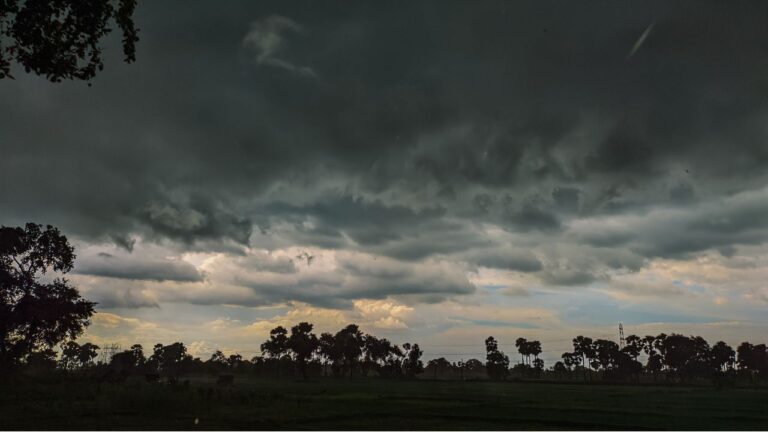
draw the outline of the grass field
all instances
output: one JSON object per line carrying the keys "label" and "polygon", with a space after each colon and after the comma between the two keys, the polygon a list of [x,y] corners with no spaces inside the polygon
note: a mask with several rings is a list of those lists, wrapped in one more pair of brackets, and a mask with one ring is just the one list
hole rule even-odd
{"label": "grass field", "polygon": [[193,379],[189,386],[170,386],[133,381],[117,384],[98,384],[91,382],[29,382],[6,385],[0,394],[0,427],[6,429],[414,429],[768,429],[768,389],[733,388],[595,385],[497,382],[385,381],[381,380],[349,381],[322,379],[309,382],[279,381],[238,377],[232,388],[217,388],[210,378]]}

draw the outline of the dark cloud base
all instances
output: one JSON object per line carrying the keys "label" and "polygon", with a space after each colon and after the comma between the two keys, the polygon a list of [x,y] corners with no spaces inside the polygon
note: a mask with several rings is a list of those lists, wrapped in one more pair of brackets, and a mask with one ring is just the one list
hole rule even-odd
{"label": "dark cloud base", "polygon": [[[7,226],[32,221],[56,224],[84,242],[111,242],[130,252],[139,238],[179,251],[221,251],[244,254],[244,250],[303,245],[384,255],[407,263],[436,258],[537,275],[545,285],[581,285],[603,280],[612,268],[636,272],[647,260],[661,257],[684,258],[713,249],[732,256],[742,244],[764,244],[767,235],[764,185],[768,182],[766,132],[768,6],[763,2],[525,2],[277,2],[231,2],[217,9],[207,3],[141,4],[138,19],[142,37],[136,64],[121,65],[115,49],[108,52],[109,66],[90,89],[76,83],[50,84],[30,76],[0,83],[0,148],[0,218]],[[97,261],[83,265],[81,272],[115,278],[196,281],[202,276],[179,265],[137,263],[118,271]],[[394,283],[374,296],[417,293]],[[642,46],[629,55],[638,37],[654,23]],[[502,245],[489,226],[506,232]],[[443,293],[467,293],[464,286]]]}

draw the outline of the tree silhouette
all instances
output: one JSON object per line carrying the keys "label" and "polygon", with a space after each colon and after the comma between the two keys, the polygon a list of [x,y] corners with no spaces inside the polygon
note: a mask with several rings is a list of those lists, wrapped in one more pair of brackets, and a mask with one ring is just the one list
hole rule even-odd
{"label": "tree silhouette", "polygon": [[532,365],[533,373],[534,373],[536,377],[540,377],[544,369],[544,360],[537,357],[533,360]]}
{"label": "tree silhouette", "polygon": [[542,346],[540,341],[531,341],[529,342],[528,343],[527,352],[530,357],[530,355],[534,356],[534,361],[535,361],[539,360],[538,356],[542,353]]}
{"label": "tree silhouette", "polygon": [[110,360],[110,366],[120,371],[132,372],[142,369],[146,362],[146,359],[143,352],[143,347],[138,344],[134,344],[127,350],[114,354]]}
{"label": "tree silhouette", "polygon": [[402,375],[401,365],[405,355],[401,348],[395,344],[391,344],[387,339],[382,339],[383,348],[386,349],[387,353],[382,366],[379,370],[379,372],[382,376],[395,377]]}
{"label": "tree silhouette", "polygon": [[209,360],[209,362],[220,365],[225,366],[227,365],[227,359],[223,352],[219,350],[216,350],[211,356]]}
{"label": "tree silhouette", "polygon": [[289,349],[287,344],[288,342],[287,330],[282,326],[278,326],[271,330],[269,339],[261,344],[260,348],[263,355],[267,356],[276,367],[275,371],[277,376],[280,376],[281,370],[281,359],[286,353],[287,355]]}
{"label": "tree silhouette", "polygon": [[623,379],[632,376],[639,378],[642,368],[641,364],[627,352],[634,353],[633,349],[628,350],[620,349],[618,344],[609,340],[597,339],[593,341],[592,350],[594,357],[592,361],[594,368],[600,370],[603,378],[612,380]]}
{"label": "tree silhouette", "polygon": [[83,369],[93,365],[93,359],[97,357],[98,353],[99,347],[91,343],[86,343],[81,345],[74,341],[69,341],[62,346],[62,355],[60,363],[62,368],[66,370],[72,370],[78,368]]}
{"label": "tree silhouette", "polygon": [[302,322],[291,328],[291,334],[287,341],[286,346],[294,353],[294,357],[298,364],[298,368],[304,380],[308,379],[306,365],[307,361],[319,347],[319,342],[316,336],[312,333],[313,325],[306,322]]}
{"label": "tree silhouette", "polygon": [[584,379],[586,382],[587,376],[587,370],[594,355],[592,344],[593,342],[591,338],[582,336],[580,335],[573,339],[574,354],[582,358],[581,364],[584,366]]}
{"label": "tree silhouette", "polygon": [[459,360],[461,361],[456,362],[455,366],[459,369],[460,375],[460,380],[463,381],[464,379],[464,374],[466,367],[466,362],[462,361],[464,360]]}
{"label": "tree silhouette", "polygon": [[55,369],[57,365],[56,357],[57,353],[52,349],[46,349],[33,352],[29,355],[27,362],[28,367],[34,370],[41,371],[49,371]]}
{"label": "tree silhouette", "polygon": [[343,370],[349,373],[350,379],[353,375],[355,370],[363,349],[364,343],[364,337],[358,326],[354,324],[349,324],[334,336],[334,341],[343,362]]}
{"label": "tree silhouette", "polygon": [[227,358],[222,351],[216,350],[206,362],[207,369],[208,373],[213,375],[218,374],[227,369],[229,366]]}
{"label": "tree silhouette", "polygon": [[98,346],[91,343],[86,343],[81,345],[77,357],[80,367],[84,368],[93,365],[93,359],[97,357],[99,348]]}
{"label": "tree silhouette", "polygon": [[557,361],[553,366],[552,371],[560,378],[564,376],[568,373],[569,369],[565,364],[563,361]]}
{"label": "tree silhouette", "polygon": [[627,336],[625,345],[622,349],[623,352],[630,356],[632,360],[636,360],[644,348],[643,339],[635,335]]}
{"label": "tree silhouette", "polygon": [[157,371],[164,374],[169,377],[174,379],[181,374],[184,363],[192,360],[192,358],[187,352],[186,348],[182,342],[176,342],[169,345],[155,344],[153,354],[148,361],[155,366]]}
{"label": "tree silhouette", "polygon": [[[426,369],[433,371],[433,379],[436,379],[438,374],[439,373],[443,372],[451,367],[451,365],[449,361],[443,357],[438,358],[430,360],[427,364]],[[462,365],[459,367],[463,367],[463,363]]]}
{"label": "tree silhouette", "polygon": [[82,333],[94,311],[94,303],[82,299],[76,289],[64,278],[50,278],[49,272],[64,274],[73,268],[74,250],[65,237],[55,227],[47,226],[44,230],[41,225],[29,223],[25,228],[0,227],[0,366],[10,367],[26,360],[33,351],[50,349],[67,339],[74,339]]}
{"label": "tree silhouette", "polygon": [[380,339],[372,335],[366,334],[364,338],[363,348],[364,358],[362,365],[363,376],[367,376],[369,369],[374,368],[381,374],[382,368],[386,367],[388,359],[394,356],[402,357],[402,354],[397,346],[393,346],[390,341],[385,338]]}
{"label": "tree silhouette", "polygon": [[9,41],[7,45],[0,44],[0,78],[11,77],[11,68],[13,61],[23,67],[26,72],[44,76],[52,82],[74,79],[90,81],[103,68],[101,39],[112,31],[112,21],[122,32],[122,47],[125,61],[129,63],[135,61],[135,44],[138,40],[137,31],[132,19],[137,0],[19,0],[3,0],[0,4],[0,42]]}
{"label": "tree silhouette", "polygon": [[518,349],[518,351],[521,355],[521,362],[522,364],[526,364],[526,359],[528,358],[529,354],[528,350],[529,346],[527,341],[526,339],[521,337],[517,339],[515,345]]}
{"label": "tree silhouette", "polygon": [[413,378],[424,370],[423,363],[420,359],[423,353],[418,344],[405,343],[403,346],[404,353],[403,368],[404,373],[407,378]]}
{"label": "tree silhouette", "polygon": [[765,344],[752,345],[751,343],[744,342],[737,348],[739,368],[748,373],[751,382],[754,380],[756,375],[762,378],[768,377],[768,351]]}
{"label": "tree silhouette", "polygon": [[731,370],[735,362],[735,353],[734,349],[723,341],[719,341],[711,347],[711,357],[712,367],[717,371]]}
{"label": "tree silhouette", "polygon": [[689,337],[678,334],[671,334],[662,338],[657,337],[656,340],[661,341],[658,345],[665,366],[671,371],[673,375],[682,380],[695,375],[705,375],[710,369],[711,362],[710,357],[710,348],[707,342],[701,337]]}
{"label": "tree silhouette", "polygon": [[509,358],[504,353],[499,350],[497,341],[491,336],[485,340],[486,352],[486,367],[489,377],[494,380],[501,380],[506,378],[509,372]]}
{"label": "tree silhouette", "polygon": [[61,357],[60,362],[61,367],[65,370],[72,370],[78,367],[79,362],[78,358],[79,356],[80,346],[77,342],[73,341],[69,341],[62,345],[62,353]]}
{"label": "tree silhouette", "polygon": [[319,339],[319,353],[321,357],[325,359],[326,365],[330,365],[334,376],[338,376],[341,375],[341,363],[343,356],[336,342],[334,335],[330,333],[322,333]]}
{"label": "tree silhouette", "polygon": [[582,363],[582,357],[574,353],[567,352],[562,354],[561,358],[563,359],[563,363],[569,372]]}
{"label": "tree silhouette", "polygon": [[233,370],[237,370],[237,369],[241,368],[246,360],[243,360],[242,355],[235,353],[227,357],[225,363],[227,367]]}
{"label": "tree silhouette", "polygon": [[484,367],[483,363],[480,360],[476,359],[470,359],[465,362],[465,366],[467,370],[467,371],[474,372],[482,370]]}
{"label": "tree silhouette", "polygon": [[615,366],[616,362],[616,356],[619,351],[619,346],[615,342],[602,339],[596,339],[592,345],[592,351],[598,364],[600,369],[604,370],[608,370]]}

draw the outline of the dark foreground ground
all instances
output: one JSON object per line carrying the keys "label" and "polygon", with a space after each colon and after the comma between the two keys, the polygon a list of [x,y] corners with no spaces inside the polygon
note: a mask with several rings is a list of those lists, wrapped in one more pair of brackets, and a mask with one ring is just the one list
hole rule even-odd
{"label": "dark foreground ground", "polygon": [[0,385],[0,428],[9,429],[558,429],[768,429],[768,389],[667,387],[495,382],[383,381],[342,381],[323,379],[307,382],[261,380],[238,377],[232,388],[221,388],[214,385],[211,378],[192,379],[189,385],[171,386],[134,381],[116,384],[100,384],[85,381],[29,382]]}

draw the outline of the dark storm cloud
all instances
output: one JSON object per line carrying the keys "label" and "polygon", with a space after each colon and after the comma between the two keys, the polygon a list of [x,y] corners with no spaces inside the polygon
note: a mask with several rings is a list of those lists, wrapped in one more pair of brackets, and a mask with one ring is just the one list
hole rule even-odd
{"label": "dark storm cloud", "polygon": [[581,242],[595,246],[623,246],[627,249],[642,256],[684,258],[690,254],[714,248],[723,251],[727,257],[735,244],[762,244],[768,233],[768,189],[746,191],[720,200],[682,208],[677,207],[655,210],[643,215],[610,216],[592,221],[575,224],[573,232]]}
{"label": "dark storm cloud", "polygon": [[178,205],[173,203],[152,201],[144,208],[139,217],[141,221],[159,235],[189,243],[199,240],[228,238],[247,246],[252,230],[252,222],[246,218],[234,215],[220,205],[203,200],[196,199],[187,205]]}
{"label": "dark storm cloud", "polygon": [[581,192],[578,188],[564,187],[557,187],[550,192],[555,205],[560,211],[572,213],[579,210],[579,196]]}
{"label": "dark storm cloud", "polygon": [[460,258],[472,264],[483,267],[524,272],[535,272],[542,269],[542,265],[539,259],[529,251],[511,249],[507,248],[489,248],[485,249],[479,249],[460,255]]}
{"label": "dark storm cloud", "polygon": [[109,253],[101,252],[95,255],[87,253],[80,255],[75,268],[75,273],[79,274],[121,279],[187,282],[199,282],[203,280],[203,275],[192,265],[184,261],[166,259],[143,254],[124,254],[114,255]]}
{"label": "dark storm cloud", "polygon": [[[131,251],[136,237],[196,250],[234,250],[248,246],[255,233],[282,237],[281,242],[361,251],[418,261],[436,255],[465,258],[469,264],[537,273],[546,284],[578,285],[602,278],[601,267],[559,268],[530,257],[471,255],[488,244],[486,225],[498,226],[526,245],[576,241],[594,249],[623,250],[626,255],[591,252],[605,267],[638,269],[645,257],[682,256],[711,248],[727,251],[737,244],[765,242],[764,209],[738,200],[763,199],[758,191],[768,181],[766,131],[768,81],[766,4],[757,2],[524,2],[230,2],[220,8],[204,3],[142,3],[137,15],[142,38],[137,63],[124,66],[111,50],[107,68],[90,89],[78,83],[49,84],[27,75],[0,83],[0,177],[0,217],[6,225],[31,220],[55,224],[85,241],[110,241]],[[617,218],[617,225],[579,223],[592,218]],[[654,26],[637,50],[627,55],[652,22]],[[705,216],[677,215],[699,205]],[[734,199],[735,207],[717,208],[717,201]],[[391,286],[391,293],[419,292]]]}
{"label": "dark storm cloud", "polygon": [[[253,295],[246,298],[238,298],[237,304],[268,305],[297,301],[323,307],[349,307],[352,301],[358,299],[381,299],[392,297],[408,302],[439,302],[451,297],[472,294],[476,289],[468,280],[461,268],[438,263],[427,263],[415,264],[382,257],[376,258],[367,255],[343,253],[335,258],[336,266],[332,271],[314,268],[309,264],[303,271],[284,274],[259,266],[254,266],[252,262],[263,260],[264,256],[253,256],[239,260],[236,267],[228,272],[234,274],[229,282],[253,290]],[[226,293],[216,297],[206,298],[206,302],[217,304],[227,302]]]}
{"label": "dark storm cloud", "polygon": [[270,204],[264,210],[267,215],[283,220],[294,220],[299,225],[309,218],[317,225],[310,229],[328,235],[341,237],[342,233],[347,235],[355,242],[362,245],[376,245],[400,239],[417,231],[424,225],[439,218],[445,214],[445,210],[438,207],[416,210],[400,205],[389,206],[379,201],[369,201],[346,195],[331,195],[318,202],[303,206],[299,206],[277,202]]}
{"label": "dark storm cloud", "polygon": [[585,285],[590,283],[598,279],[591,272],[572,269],[552,269],[541,273],[540,277],[543,282],[550,285],[562,286]]}

